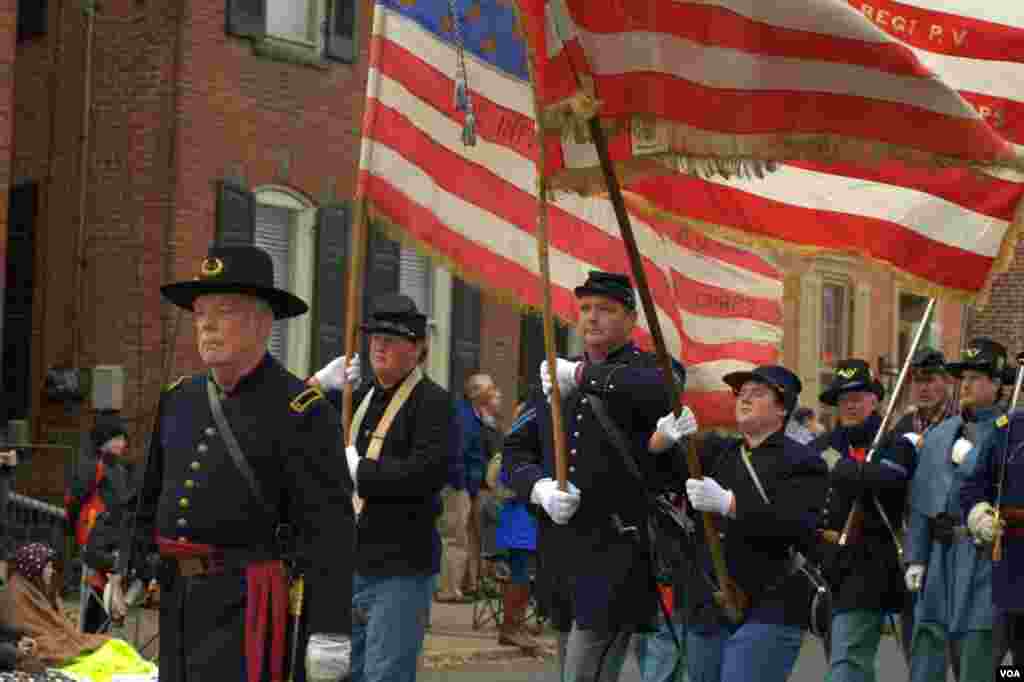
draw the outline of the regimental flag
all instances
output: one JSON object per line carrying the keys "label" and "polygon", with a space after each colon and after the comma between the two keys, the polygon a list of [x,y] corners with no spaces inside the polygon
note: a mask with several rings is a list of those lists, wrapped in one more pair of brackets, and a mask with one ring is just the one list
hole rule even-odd
{"label": "regimental flag", "polygon": [[[547,144],[551,183],[586,194],[604,190],[593,148],[580,132],[579,118],[595,102],[611,134],[610,147],[633,208],[675,218],[695,229],[743,243],[769,244],[806,253],[830,252],[857,255],[892,268],[916,291],[973,301],[1012,259],[1021,223],[1021,146],[1024,142],[1024,4],[970,0],[784,0],[760,3],[743,0],[606,0],[597,12],[588,0],[521,0],[531,37],[541,56],[537,80],[552,141]],[[770,159],[788,161],[768,173]],[[697,172],[701,179],[674,172],[679,168]]]}
{"label": "regimental flag", "polygon": [[[503,292],[532,307],[540,308],[542,292],[535,236],[538,176],[533,92],[530,85],[524,31],[511,0],[458,0],[456,26],[446,0],[378,0],[374,12],[358,191],[376,222],[407,234],[488,290]],[[773,265],[751,252],[708,237],[670,221],[634,216],[634,227],[669,351],[689,367],[687,400],[704,425],[732,423],[732,398],[721,378],[727,372],[776,361],[781,338],[782,276]],[[550,208],[550,256],[555,314],[566,320],[575,319],[573,288],[584,281],[589,269],[630,272],[612,208],[607,200],[566,193],[555,198]],[[459,66],[459,44],[463,44],[478,139],[474,147],[462,144],[465,114],[456,110],[456,76]],[[642,314],[636,340],[649,347],[651,338]]]}

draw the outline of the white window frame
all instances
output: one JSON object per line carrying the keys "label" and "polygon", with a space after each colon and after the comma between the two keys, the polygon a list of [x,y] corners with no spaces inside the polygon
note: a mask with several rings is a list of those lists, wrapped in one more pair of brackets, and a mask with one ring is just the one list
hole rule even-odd
{"label": "white window frame", "polygon": [[[267,20],[267,36],[275,40],[320,50],[324,47],[323,27],[327,19],[327,10],[328,0],[267,0],[266,8]],[[279,2],[287,4],[293,4],[297,2],[305,2],[307,11],[307,26],[308,32],[305,38],[292,35],[285,35],[273,32],[269,24],[270,20],[271,6],[272,2]]]}
{"label": "white window frame", "polygon": [[[289,290],[312,307],[316,266],[316,228],[317,207],[301,194],[290,188],[278,185],[264,185],[253,191],[256,203],[294,210],[294,217],[290,226]],[[313,330],[312,326],[313,316],[309,313],[289,319],[288,326],[285,367],[298,377],[306,378],[311,372]]]}

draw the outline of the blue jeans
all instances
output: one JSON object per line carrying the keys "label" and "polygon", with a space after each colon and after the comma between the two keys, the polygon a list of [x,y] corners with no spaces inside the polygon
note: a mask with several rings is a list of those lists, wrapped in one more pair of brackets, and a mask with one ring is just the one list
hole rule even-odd
{"label": "blue jeans", "polygon": [[[642,682],[683,682],[686,678],[686,636],[681,614],[678,610],[673,616],[672,628],[665,619],[663,614],[659,614],[659,627],[656,633],[634,634],[633,643]],[[672,633],[673,627],[680,645],[678,648]]]}
{"label": "blue jeans", "polygon": [[375,577],[358,574],[354,575],[353,596],[351,682],[414,682],[416,678],[417,662],[423,643],[432,595],[433,575]]}
{"label": "blue jeans", "polygon": [[736,629],[719,626],[691,625],[687,635],[687,656],[690,682],[730,682],[734,680],[765,682],[785,682],[791,673],[799,654],[802,643],[802,632],[798,626],[753,622],[747,622]]}

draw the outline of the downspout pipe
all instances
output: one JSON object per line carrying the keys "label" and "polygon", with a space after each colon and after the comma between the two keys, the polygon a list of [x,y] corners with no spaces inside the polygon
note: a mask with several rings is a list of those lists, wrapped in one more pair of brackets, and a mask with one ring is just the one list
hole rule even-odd
{"label": "downspout pipe", "polygon": [[75,258],[73,266],[73,283],[72,294],[74,298],[72,334],[72,347],[73,367],[79,368],[81,363],[83,324],[82,313],[84,269],[86,265],[85,258],[85,237],[90,153],[92,112],[93,46],[94,40],[96,5],[95,0],[83,0],[82,9],[85,19],[85,41],[83,65],[83,96],[79,158],[79,177],[78,222],[75,244]]}

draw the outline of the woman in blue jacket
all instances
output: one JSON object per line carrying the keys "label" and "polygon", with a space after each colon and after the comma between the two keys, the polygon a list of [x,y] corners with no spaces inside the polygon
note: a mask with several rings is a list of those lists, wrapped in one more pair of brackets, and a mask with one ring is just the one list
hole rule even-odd
{"label": "woman in blue jacket", "polygon": [[[503,617],[499,632],[499,644],[519,647],[527,652],[536,651],[538,644],[525,629],[525,618],[530,596],[529,562],[536,549],[537,533],[537,520],[526,503],[512,496],[506,496],[503,502],[496,534],[496,547],[498,551],[507,551],[510,574],[508,581],[504,584],[503,599]],[[536,408],[522,402],[517,409],[517,416],[508,433],[514,432],[536,418]],[[503,464],[499,477],[500,485],[495,493],[499,495],[504,491],[511,495],[507,468]]]}

